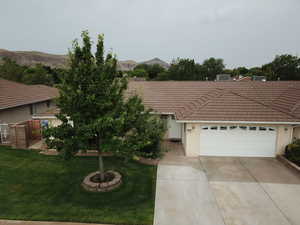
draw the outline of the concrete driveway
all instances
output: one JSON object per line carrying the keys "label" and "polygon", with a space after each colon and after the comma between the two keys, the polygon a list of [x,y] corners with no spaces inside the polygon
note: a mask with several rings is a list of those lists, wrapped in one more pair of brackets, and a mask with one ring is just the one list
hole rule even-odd
{"label": "concrete driveway", "polygon": [[161,162],[158,168],[157,187],[155,212],[154,225],[182,224],[215,225],[300,225],[300,178],[297,176],[275,159],[269,158],[248,158],[214,157],[186,158],[182,156],[178,156],[169,158]]}

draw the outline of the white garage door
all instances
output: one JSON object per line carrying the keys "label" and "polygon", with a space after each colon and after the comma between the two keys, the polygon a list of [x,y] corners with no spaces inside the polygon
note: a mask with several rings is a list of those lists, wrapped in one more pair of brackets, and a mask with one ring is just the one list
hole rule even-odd
{"label": "white garage door", "polygon": [[200,155],[213,156],[239,156],[262,157],[275,157],[276,139],[276,128],[272,127],[262,126],[238,126],[234,125],[230,126],[211,126],[201,126],[200,137]]}

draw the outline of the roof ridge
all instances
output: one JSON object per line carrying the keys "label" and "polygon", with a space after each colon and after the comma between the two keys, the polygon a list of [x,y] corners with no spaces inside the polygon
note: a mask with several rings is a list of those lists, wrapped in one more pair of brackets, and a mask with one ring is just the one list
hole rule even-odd
{"label": "roof ridge", "polygon": [[[300,88],[295,87],[291,87],[289,88],[291,89],[287,88],[283,91],[280,93],[279,97],[278,97],[275,99],[271,101],[270,106],[273,106],[274,102],[277,101],[282,98],[283,95],[284,97],[284,94],[290,91],[292,90],[290,89],[299,90],[300,90]],[[296,104],[289,110],[292,114],[300,105],[300,100],[296,102]]]}
{"label": "roof ridge", "polygon": [[274,102],[281,98],[285,92],[286,94],[286,92],[290,90],[287,88],[285,89],[281,92],[280,93],[279,97],[278,97],[275,99],[271,101],[270,105],[272,106]]}
{"label": "roof ridge", "polygon": [[[198,99],[196,100],[194,100],[186,104],[186,106],[191,105],[189,104],[193,104],[200,99],[207,98],[209,98],[206,101],[201,104],[197,106],[197,105],[191,110],[193,115],[194,112],[195,114],[195,110],[199,110],[200,109],[209,103],[211,100],[221,96],[225,94],[226,90],[222,89],[217,87],[217,88],[214,89],[210,91],[204,95],[203,95]],[[217,91],[221,91],[221,93],[217,93],[217,95],[212,97],[208,97],[206,96],[210,94],[208,93],[216,93],[216,89]],[[182,112],[179,113],[183,116],[183,120],[186,115]],[[183,112],[186,107],[184,105]]]}

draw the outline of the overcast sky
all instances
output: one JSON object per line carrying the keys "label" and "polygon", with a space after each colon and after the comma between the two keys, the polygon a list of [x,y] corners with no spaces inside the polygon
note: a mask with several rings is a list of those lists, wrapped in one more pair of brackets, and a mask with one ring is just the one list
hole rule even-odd
{"label": "overcast sky", "polygon": [[194,58],[198,63],[209,57],[223,58],[227,67],[240,66],[255,66],[270,62],[276,54],[290,53],[296,55],[300,55],[300,0],[105,0],[0,0],[0,48],[11,50],[34,50],[57,54],[65,54],[70,46],[72,40],[79,37],[82,30],[88,29],[94,39],[98,33],[104,33],[106,49],[112,49],[121,60],[128,59],[139,61],[147,60],[154,57],[158,57],[168,62],[177,57],[186,58]]}

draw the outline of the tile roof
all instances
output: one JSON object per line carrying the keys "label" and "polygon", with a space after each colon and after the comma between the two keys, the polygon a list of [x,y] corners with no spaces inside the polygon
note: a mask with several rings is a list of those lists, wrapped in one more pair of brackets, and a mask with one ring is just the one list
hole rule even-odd
{"label": "tile roof", "polygon": [[177,120],[196,121],[238,121],[261,122],[300,122],[300,81],[273,81],[263,82],[259,81],[247,82],[212,82],[190,81],[130,81],[128,90],[130,94],[137,94],[141,96],[145,105],[157,112],[162,113],[175,113]]}
{"label": "tile roof", "polygon": [[56,88],[50,87],[43,85],[27,85],[10,81],[4,79],[0,79],[0,110],[3,109],[15,107],[23,105],[30,104],[38,102],[45,101],[52,99],[58,96],[58,91]]}

